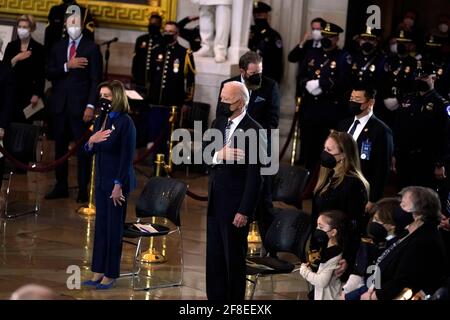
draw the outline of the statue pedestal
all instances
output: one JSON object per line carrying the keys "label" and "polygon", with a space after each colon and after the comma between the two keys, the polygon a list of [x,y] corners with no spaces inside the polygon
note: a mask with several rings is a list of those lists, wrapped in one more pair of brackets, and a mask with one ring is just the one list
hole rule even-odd
{"label": "statue pedestal", "polygon": [[229,61],[220,64],[215,62],[214,58],[206,57],[198,57],[194,55],[197,74],[196,75],[196,85],[194,101],[199,102],[207,103],[211,106],[209,118],[209,125],[216,118],[215,115],[217,104],[219,96],[220,86],[223,81],[239,74],[238,64],[234,64]]}

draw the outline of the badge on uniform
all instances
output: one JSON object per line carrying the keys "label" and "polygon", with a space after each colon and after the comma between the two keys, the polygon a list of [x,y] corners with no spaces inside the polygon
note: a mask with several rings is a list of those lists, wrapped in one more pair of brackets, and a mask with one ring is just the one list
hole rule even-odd
{"label": "badge on uniform", "polygon": [[162,62],[164,57],[162,54],[159,54],[157,58],[158,63],[159,62]]}
{"label": "badge on uniform", "polygon": [[140,48],[145,48],[147,44],[145,41],[141,43]]}
{"label": "badge on uniform", "polygon": [[363,141],[361,149],[361,157],[360,155],[361,160],[366,160],[366,161],[370,160],[371,152],[371,147],[372,143],[367,139],[368,140]]}
{"label": "badge on uniform", "polygon": [[434,104],[430,102],[431,103],[427,104],[426,109],[428,111],[433,111],[434,107]]}
{"label": "badge on uniform", "polygon": [[332,69],[335,69],[336,67],[336,61],[332,61],[330,65],[331,70]]}
{"label": "badge on uniform", "polygon": [[411,71],[411,67],[409,66],[408,65],[405,69],[405,73],[410,73]]}
{"label": "badge on uniform", "polygon": [[179,71],[180,65],[180,63],[179,59],[175,59],[173,66],[173,71],[176,75]]}
{"label": "badge on uniform", "polygon": [[371,73],[375,72],[376,68],[375,65],[372,64],[369,68],[370,72],[373,72]]}

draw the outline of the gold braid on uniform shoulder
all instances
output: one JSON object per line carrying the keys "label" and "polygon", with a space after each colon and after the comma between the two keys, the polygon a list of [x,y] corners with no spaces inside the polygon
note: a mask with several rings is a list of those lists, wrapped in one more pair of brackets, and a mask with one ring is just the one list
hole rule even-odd
{"label": "gold braid on uniform shoulder", "polygon": [[196,71],[193,65],[191,59],[192,61],[192,51],[191,49],[187,49],[186,54],[185,60],[184,71],[185,77],[188,73],[189,69],[191,70],[193,74],[196,74]]}
{"label": "gold braid on uniform shoulder", "polygon": [[88,23],[85,28],[89,30],[89,31],[93,33],[95,28],[94,22],[92,21]]}

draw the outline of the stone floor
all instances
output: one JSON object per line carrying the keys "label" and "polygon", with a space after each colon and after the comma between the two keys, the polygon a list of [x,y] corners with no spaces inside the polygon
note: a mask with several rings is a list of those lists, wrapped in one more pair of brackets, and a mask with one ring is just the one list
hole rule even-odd
{"label": "stone floor", "polygon": [[[14,175],[11,190],[12,200],[20,200],[21,204],[27,199],[32,205],[34,193],[25,191],[37,191],[40,210],[37,215],[29,215],[14,219],[0,219],[0,299],[8,299],[13,291],[24,284],[35,283],[50,287],[65,298],[72,299],[106,299],[110,300],[153,299],[187,300],[196,299],[205,299],[206,204],[186,197],[181,213],[184,269],[182,287],[158,289],[147,291],[132,291],[130,277],[120,278],[113,289],[102,292],[89,289],[69,289],[75,274],[67,271],[81,269],[81,281],[89,277],[89,269],[93,243],[93,234],[95,218],[83,216],[75,212],[78,207],[75,201],[77,191],[75,185],[72,186],[70,199],[48,201],[43,199],[43,195],[53,187],[53,173],[29,173],[25,175]],[[155,248],[167,256],[168,262],[161,264],[141,264],[143,274],[152,275],[150,279],[143,277],[139,278],[139,284],[161,284],[168,280],[177,282],[181,276],[180,259],[180,239],[176,233],[155,241]],[[261,279],[256,291],[255,299],[276,300],[295,299],[306,299],[307,285],[298,273]],[[200,194],[206,194],[207,177],[190,172],[189,177],[182,171],[177,173],[177,178],[189,184],[189,189]],[[138,174],[138,188],[131,196],[128,207],[127,220],[134,220],[134,204],[147,179],[143,174]],[[124,243],[122,261],[122,272],[131,272],[133,258],[135,247]],[[70,158],[70,181],[76,182],[76,158]],[[249,250],[254,251],[259,248],[252,244]],[[144,171],[150,172],[149,167],[138,167]],[[4,190],[7,181],[2,184]],[[148,248],[147,241],[144,248]]]}

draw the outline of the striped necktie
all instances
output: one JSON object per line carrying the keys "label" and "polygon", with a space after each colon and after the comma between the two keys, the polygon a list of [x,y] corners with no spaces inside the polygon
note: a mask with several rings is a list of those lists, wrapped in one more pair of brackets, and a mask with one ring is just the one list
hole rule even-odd
{"label": "striped necktie", "polygon": [[230,137],[230,130],[233,123],[233,121],[231,120],[229,120],[225,128],[225,134],[224,138],[223,145],[226,146]]}

